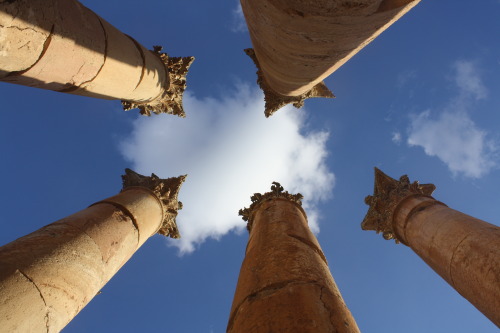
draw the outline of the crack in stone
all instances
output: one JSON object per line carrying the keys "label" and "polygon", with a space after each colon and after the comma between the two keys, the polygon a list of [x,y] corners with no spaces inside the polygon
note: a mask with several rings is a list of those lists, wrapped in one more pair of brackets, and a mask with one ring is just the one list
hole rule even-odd
{"label": "crack in stone", "polygon": [[43,58],[51,42],[54,31],[55,25],[52,25],[50,32],[43,45],[42,51],[40,55],[36,61],[30,66],[27,68],[23,70],[10,72],[6,77],[19,76],[30,70],[32,68]]}
{"label": "crack in stone", "polygon": [[104,49],[103,60],[101,66],[93,78],[83,82],[78,86],[74,86],[67,88],[59,90],[59,92],[70,93],[76,91],[82,87],[85,89],[83,86],[84,86],[96,79],[102,70],[105,64],[107,59],[108,47],[108,35],[100,17],[96,14],[94,13],[96,16],[103,31],[104,37]]}
{"label": "crack in stone", "polygon": [[46,329],[48,333],[49,331],[49,313],[47,304],[41,291],[34,281],[26,274],[20,270],[18,268],[17,271],[33,284],[33,285],[37,290],[38,291],[43,302],[46,308],[45,319]]}
{"label": "crack in stone", "polygon": [[[319,287],[320,285],[320,299],[322,303],[324,308],[328,311],[329,315],[329,321],[332,328],[332,332],[335,332],[335,326],[332,320],[333,315],[331,310],[329,306],[327,306],[327,304],[323,299],[323,291],[325,287],[321,285],[318,284]],[[344,324],[348,326],[348,325],[344,320]]]}
{"label": "crack in stone", "polygon": [[114,202],[110,201],[103,200],[93,204],[90,207],[97,205],[102,203],[111,205],[118,209],[126,216],[130,218],[134,227],[137,231],[138,236],[137,239],[137,244],[139,244],[141,238],[140,236],[140,232],[138,224],[136,219],[130,211],[124,206]]}
{"label": "crack in stone", "polygon": [[5,26],[0,24],[0,28],[10,29],[14,29],[20,31],[24,31],[28,30],[32,31],[36,33],[43,33],[40,31],[30,27],[22,28],[15,26]]}
{"label": "crack in stone", "polygon": [[396,207],[392,216],[392,227],[396,236],[400,236],[397,239],[402,243],[408,246],[407,237],[407,227],[410,222],[410,220],[423,211],[427,209],[436,205],[442,205],[447,207],[445,204],[436,200],[430,201],[425,201],[412,208],[406,217],[402,224],[403,235],[397,235],[396,229],[394,226],[396,225],[395,218],[400,207],[404,204],[406,199],[413,197],[410,196],[399,203],[397,207]]}
{"label": "crack in stone", "polygon": [[470,233],[469,233],[458,243],[454,250],[451,258],[449,264],[448,271],[450,278],[450,282],[454,289],[457,289],[453,280],[452,269],[452,267],[454,260],[455,255],[457,251],[461,245],[470,235]]}
{"label": "crack in stone", "polygon": [[27,42],[21,46],[17,48],[19,49],[17,50],[19,50],[27,46],[28,44],[29,46],[29,41]]}
{"label": "crack in stone", "polygon": [[301,285],[308,284],[317,285],[323,288],[316,280],[296,281],[298,280],[288,280],[276,283],[267,286],[254,292],[247,296],[240,302],[232,313],[231,313],[226,332],[231,332],[235,320],[238,315],[240,307],[248,300],[253,300],[257,298],[262,294],[266,296],[270,295],[290,285]]}
{"label": "crack in stone", "polygon": [[288,236],[298,240],[299,241],[311,248],[312,248],[312,250],[318,254],[325,263],[327,266],[328,264],[327,260],[324,254],[321,250],[321,249],[317,247],[314,243],[305,238],[295,235],[288,233],[287,234]]}
{"label": "crack in stone", "polygon": [[142,61],[142,65],[141,74],[138,82],[134,88],[134,91],[138,88],[142,81],[144,77],[146,68],[146,58],[144,53],[140,45],[135,39],[130,36],[126,34],[125,34],[134,44],[138,50],[141,56]]}
{"label": "crack in stone", "polygon": [[70,86],[56,91],[61,92],[65,92],[65,93],[73,91],[79,88],[76,86],[74,78],[79,75],[79,74],[85,65],[85,63],[83,63],[77,71],[72,77],[70,80],[71,81],[64,85],[66,86]]}
{"label": "crack in stone", "polygon": [[[105,264],[109,261],[107,261],[104,259],[104,255],[100,247],[97,243],[92,236],[87,233],[87,229],[83,226],[81,226],[77,224],[75,225],[71,225],[71,226],[77,229],[82,233],[86,235],[95,245],[101,255],[101,259],[103,264]],[[131,217],[121,211],[118,213],[120,213],[130,218]],[[137,229],[137,227],[132,220],[134,227],[135,228]],[[104,283],[106,282],[104,281],[103,281]]]}

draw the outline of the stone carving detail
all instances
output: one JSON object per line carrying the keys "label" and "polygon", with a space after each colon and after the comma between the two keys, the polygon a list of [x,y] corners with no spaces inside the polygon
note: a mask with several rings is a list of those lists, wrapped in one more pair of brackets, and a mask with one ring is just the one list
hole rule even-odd
{"label": "stone carving detail", "polygon": [[295,108],[301,108],[304,104],[305,99],[316,97],[331,98],[335,98],[334,94],[329,90],[323,82],[319,83],[307,92],[298,96],[285,96],[274,92],[265,80],[261,69],[253,49],[249,48],[244,50],[247,55],[253,60],[257,68],[257,82],[264,93],[265,103],[265,114],[266,118],[271,116],[278,110],[288,104],[292,104]]}
{"label": "stone carving detail", "polygon": [[186,88],[186,77],[190,66],[194,60],[194,57],[170,57],[168,54],[161,52],[162,48],[161,46],[154,46],[153,53],[160,57],[161,61],[165,64],[166,69],[169,78],[168,87],[161,95],[154,100],[149,102],[126,101],[122,101],[123,110],[127,111],[135,108],[139,108],[142,115],[150,116],[152,112],[156,114],[165,113],[176,115],[183,118],[186,116],[182,103],[183,93]]}
{"label": "stone carving detail", "polygon": [[248,208],[244,208],[239,210],[239,216],[242,216],[243,220],[248,222],[247,225],[247,230],[250,231],[253,222],[252,217],[253,210],[261,203],[267,200],[278,198],[283,198],[291,201],[296,203],[301,206],[302,204],[303,195],[299,193],[295,194],[291,194],[283,188],[280,183],[276,182],[272,182],[271,191],[263,194],[259,193],[254,193],[251,197],[252,204]]}
{"label": "stone carving detail", "polygon": [[436,188],[434,184],[424,184],[420,185],[418,181],[411,183],[408,176],[404,175],[400,177],[399,181],[390,177],[377,168],[375,168],[375,177],[374,194],[370,195],[365,198],[365,203],[369,205],[369,209],[361,225],[363,230],[373,230],[378,233],[382,232],[383,236],[386,240],[395,239],[396,243],[400,242],[396,237],[393,227],[393,213],[400,202],[405,198],[413,195],[430,196]]}
{"label": "stone carving detail", "polygon": [[144,187],[152,191],[158,198],[162,204],[164,219],[158,233],[173,238],[181,238],[176,223],[176,217],[178,213],[178,210],[182,209],[182,202],[178,201],[178,196],[181,185],[186,179],[187,175],[165,179],[161,179],[153,173],[149,177],[141,175],[128,168],[124,170],[126,175],[122,175],[123,185],[123,191],[130,187]]}

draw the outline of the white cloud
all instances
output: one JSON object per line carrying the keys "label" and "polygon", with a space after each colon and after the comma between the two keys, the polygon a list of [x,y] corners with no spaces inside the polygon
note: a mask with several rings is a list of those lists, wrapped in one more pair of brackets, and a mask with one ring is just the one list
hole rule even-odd
{"label": "white cloud", "polygon": [[477,68],[474,63],[466,61],[457,61],[454,66],[455,73],[454,81],[458,88],[458,94],[448,102],[441,112],[434,113],[432,118],[430,110],[412,116],[407,143],[411,146],[421,146],[427,155],[437,157],[445,163],[454,175],[461,174],[473,178],[478,178],[483,176],[498,165],[497,160],[498,143],[490,139],[487,131],[480,129],[471,118],[468,111],[469,105],[476,100],[487,97],[487,90],[483,84]]}
{"label": "white cloud", "polygon": [[246,32],[248,31],[246,23],[241,5],[239,1],[238,2],[237,6],[232,12],[232,24],[231,31],[234,32]]}
{"label": "white cloud", "polygon": [[398,74],[397,79],[397,86],[398,88],[402,88],[409,83],[417,78],[417,71],[415,70],[405,70]]}
{"label": "white cloud", "polygon": [[494,155],[496,149],[494,143],[487,140],[487,133],[477,127],[467,114],[462,112],[455,113],[444,111],[433,120],[430,111],[426,111],[412,118],[409,137],[407,142],[411,146],[419,146],[423,147],[426,154],[430,156],[436,156],[443,161],[454,175],[461,173],[469,177],[478,178],[488,173],[492,168],[496,166]]}
{"label": "white cloud", "polygon": [[402,140],[402,136],[400,132],[394,132],[392,135],[392,140],[394,143],[399,145],[400,144]]}
{"label": "white cloud", "polygon": [[184,204],[184,209],[179,213],[178,224],[182,238],[170,242],[184,252],[194,251],[195,246],[209,237],[218,238],[232,230],[244,230],[245,224],[238,215],[238,210],[250,205],[250,197],[254,192],[268,192],[272,181],[278,181],[291,193],[301,192],[305,198],[303,205],[307,211],[311,228],[318,232],[316,203],[329,197],[334,184],[334,175],[328,170],[325,161],[327,155],[326,144],[328,132],[317,132],[303,133],[305,125],[304,113],[290,108],[283,109],[272,117],[266,119],[263,114],[264,104],[261,92],[240,85],[235,92],[219,100],[212,98],[199,99],[189,94],[185,94],[184,105],[188,117],[184,119],[169,116],[147,118],[141,117],[135,121],[133,133],[121,145],[122,154],[132,162],[136,171],[147,174],[153,172],[162,177],[169,177],[187,173],[188,177],[181,190],[180,199]]}
{"label": "white cloud", "polygon": [[473,62],[469,61],[460,60],[455,63],[454,68],[456,70],[455,81],[456,84],[460,90],[460,94],[465,98],[470,97],[477,99],[484,99],[487,95],[487,89],[483,84],[479,74],[478,68]]}

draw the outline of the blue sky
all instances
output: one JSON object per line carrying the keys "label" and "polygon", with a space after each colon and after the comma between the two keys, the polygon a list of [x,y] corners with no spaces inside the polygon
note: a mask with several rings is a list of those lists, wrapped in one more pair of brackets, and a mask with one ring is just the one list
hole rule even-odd
{"label": "blue sky", "polygon": [[248,204],[251,193],[268,191],[271,181],[280,181],[288,191],[301,191],[306,197],[307,212],[330,265],[334,277],[361,330],[368,332],[497,332],[496,327],[433,272],[409,248],[383,240],[381,236],[359,229],[367,209],[363,197],[372,193],[374,165],[395,178],[408,173],[410,179],[437,185],[435,198],[460,211],[498,225],[500,166],[500,43],[500,1],[484,0],[479,4],[463,0],[423,1],[325,81],[338,98],[307,100],[304,109],[285,108],[269,119],[264,119],[262,96],[255,83],[255,66],[242,50],[252,45],[238,14],[237,1],[115,1],[86,0],[82,3],[147,47],[159,44],[173,56],[196,56],[188,77],[188,92],[185,99],[186,119],[166,115],[144,118],[135,111],[123,112],[119,102],[93,99],[1,83],[0,148],[2,155],[0,170],[4,176],[0,221],[0,244],[6,243],[118,192],[124,167],[165,177],[190,174],[180,195],[185,207],[177,219],[184,239],[170,242],[159,236],[152,237],[68,326],[64,332],[224,332],[247,239],[244,223],[237,216],[238,209]]}

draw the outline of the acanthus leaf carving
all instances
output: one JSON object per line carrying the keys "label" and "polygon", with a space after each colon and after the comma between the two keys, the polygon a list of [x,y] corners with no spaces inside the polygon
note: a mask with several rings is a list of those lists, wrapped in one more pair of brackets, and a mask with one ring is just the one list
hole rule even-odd
{"label": "acanthus leaf carving", "polygon": [[168,75],[168,86],[159,97],[156,98],[152,101],[142,102],[123,100],[122,103],[123,109],[126,111],[137,108],[140,110],[140,114],[147,116],[151,116],[152,113],[159,114],[164,113],[176,115],[183,118],[186,116],[184,111],[182,102],[183,98],[183,94],[186,88],[186,79],[189,68],[194,60],[194,57],[170,57],[167,53],[161,52],[162,48],[161,46],[154,46],[151,52],[158,56],[164,64]]}
{"label": "acanthus leaf carving", "polygon": [[163,219],[162,224],[157,233],[174,238],[181,238],[176,223],[176,217],[178,213],[178,210],[182,209],[182,202],[178,201],[178,195],[182,184],[188,175],[163,179],[152,173],[150,177],[139,174],[132,170],[127,168],[125,171],[125,175],[122,175],[123,185],[122,191],[124,191],[131,187],[143,187],[148,189],[153,192],[162,204],[163,212]]}
{"label": "acanthus leaf carving", "polygon": [[309,98],[319,97],[328,98],[335,98],[334,94],[328,89],[324,82],[320,82],[308,91],[298,96],[285,96],[277,93],[269,86],[264,77],[254,50],[249,48],[244,50],[247,55],[252,59],[257,68],[257,82],[264,93],[265,105],[265,117],[267,118],[273,115],[277,111],[286,105],[291,104],[296,108],[300,108],[304,106],[304,101]]}
{"label": "acanthus leaf carving", "polygon": [[295,194],[291,194],[287,191],[284,191],[283,187],[280,183],[276,182],[272,182],[271,191],[263,194],[259,193],[254,193],[250,198],[252,202],[250,207],[241,209],[239,211],[239,216],[242,216],[242,219],[247,222],[247,230],[250,231],[253,223],[252,215],[257,206],[264,201],[277,198],[281,198],[286,199],[295,203],[301,206],[302,204],[303,195],[300,193]]}
{"label": "acanthus leaf carving", "polygon": [[374,194],[366,197],[364,202],[370,207],[361,225],[363,230],[373,230],[378,233],[382,232],[384,239],[388,240],[395,239],[396,243],[400,242],[397,238],[393,228],[393,215],[396,208],[401,201],[407,197],[417,195],[430,197],[433,192],[436,188],[434,184],[419,184],[418,180],[411,183],[407,175],[401,176],[399,180],[394,179],[384,173],[379,169],[375,167],[375,175]]}

